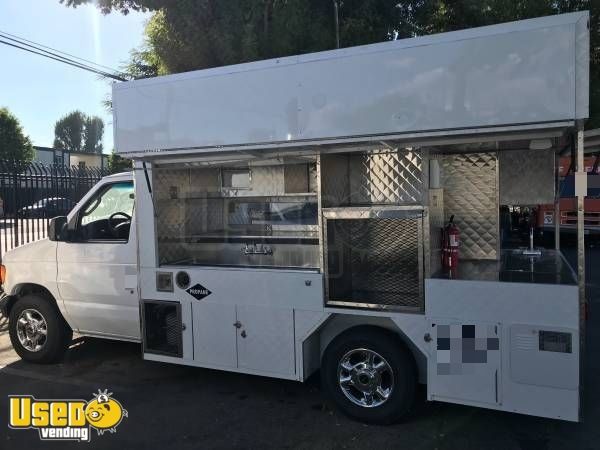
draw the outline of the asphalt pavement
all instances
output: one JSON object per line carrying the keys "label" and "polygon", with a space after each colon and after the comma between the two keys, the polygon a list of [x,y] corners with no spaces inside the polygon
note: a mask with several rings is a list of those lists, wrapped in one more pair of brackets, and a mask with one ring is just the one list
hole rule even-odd
{"label": "asphalt pavement", "polygon": [[[425,401],[425,388],[420,390],[415,411],[406,422],[391,426],[368,426],[352,421],[333,410],[322,400],[317,376],[303,384],[295,382],[145,361],[140,357],[140,345],[81,338],[75,340],[65,360],[60,364],[40,366],[20,361],[12,349],[6,331],[0,333],[0,448],[13,449],[56,448],[118,448],[122,449],[149,448],[172,449],[203,448],[298,448],[303,449],[344,448],[449,449],[533,449],[600,449],[600,387],[598,381],[600,372],[600,248],[594,247],[589,250],[588,271],[590,307],[585,368],[584,423],[572,423],[456,405]],[[91,443],[41,442],[34,430],[13,430],[8,428],[8,394],[28,394],[40,398],[76,398],[91,399],[94,392],[107,387],[129,412],[116,431],[99,436],[92,431]],[[567,257],[573,258],[575,250],[566,248]]]}

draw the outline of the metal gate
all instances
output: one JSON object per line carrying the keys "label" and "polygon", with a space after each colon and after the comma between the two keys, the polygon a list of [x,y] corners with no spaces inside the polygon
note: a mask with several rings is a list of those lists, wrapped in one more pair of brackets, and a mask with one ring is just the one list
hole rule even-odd
{"label": "metal gate", "polygon": [[66,215],[91,187],[104,176],[108,174],[107,170],[94,167],[68,167],[57,165],[48,166],[38,163],[24,163],[12,161],[0,160],[0,262],[5,252],[21,245],[47,237],[47,226],[50,219],[60,215]]}

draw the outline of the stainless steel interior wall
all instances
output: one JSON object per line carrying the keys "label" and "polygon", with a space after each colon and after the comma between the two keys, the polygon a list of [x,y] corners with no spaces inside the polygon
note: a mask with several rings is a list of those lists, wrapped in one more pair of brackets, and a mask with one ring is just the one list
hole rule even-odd
{"label": "stainless steel interior wall", "polygon": [[438,156],[441,162],[442,176],[442,184],[444,191],[444,217],[447,222],[451,215],[455,215],[454,221],[460,230],[461,238],[460,257],[467,259],[496,259],[498,255],[499,243],[498,175],[497,153],[493,152],[479,153],[459,154]]}
{"label": "stainless steel interior wall", "polygon": [[335,207],[349,203],[350,193],[349,168],[349,160],[347,154],[322,154],[320,161],[321,183],[321,189],[322,207],[325,208]]}
{"label": "stainless steel interior wall", "polygon": [[186,243],[177,241],[179,237],[188,236],[193,232],[206,232],[222,228],[224,218],[222,201],[215,201],[211,196],[219,191],[221,182],[219,169],[213,168],[158,168],[153,171],[154,180],[153,184],[154,188],[153,194],[157,210],[156,228],[157,228],[159,263],[167,261],[177,261],[185,259],[188,252]]}
{"label": "stainless steel interior wall", "polygon": [[323,207],[359,205],[399,205],[422,204],[424,188],[423,167],[423,160],[421,152],[404,149],[386,149],[381,150],[330,155],[323,155],[321,161]]}
{"label": "stainless steel interior wall", "polygon": [[554,202],[555,188],[555,157],[553,148],[546,150],[523,150],[503,151],[499,153],[499,173],[500,205],[527,205],[550,204]]}
{"label": "stainless steel interior wall", "polygon": [[350,204],[421,204],[423,192],[422,165],[422,158],[419,152],[404,150],[391,151],[386,149],[381,151],[351,155],[349,171],[351,195]]}

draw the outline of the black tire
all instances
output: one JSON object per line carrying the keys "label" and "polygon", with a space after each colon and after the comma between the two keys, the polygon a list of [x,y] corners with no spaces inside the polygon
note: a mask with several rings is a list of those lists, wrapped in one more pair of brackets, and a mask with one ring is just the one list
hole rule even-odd
{"label": "black tire", "polygon": [[[72,339],[72,331],[52,301],[38,294],[29,294],[18,299],[12,307],[9,316],[9,333],[11,342],[18,355],[24,360],[35,363],[46,364],[58,361],[64,354]],[[34,351],[27,349],[20,341],[18,337],[17,322],[22,312],[29,309],[33,310],[43,317],[46,323],[46,335],[41,349]]]}
{"label": "black tire", "polygon": [[[414,361],[412,356],[400,339],[391,333],[375,327],[357,327],[346,331],[335,338],[329,345],[324,354],[321,367],[321,381],[322,387],[326,394],[342,413],[363,422],[377,424],[387,424],[394,423],[406,418],[414,403],[416,387],[416,370]],[[387,363],[393,374],[393,389],[383,404],[372,407],[359,406],[349,399],[343,391],[339,382],[339,365],[345,355],[356,349],[368,349],[380,355]]]}

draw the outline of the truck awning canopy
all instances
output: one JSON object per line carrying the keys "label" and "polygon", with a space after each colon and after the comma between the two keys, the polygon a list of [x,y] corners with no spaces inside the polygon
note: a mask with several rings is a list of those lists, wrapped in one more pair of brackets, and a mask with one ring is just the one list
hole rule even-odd
{"label": "truck awning canopy", "polygon": [[435,35],[237,65],[122,83],[113,84],[114,129],[116,152],[126,156],[140,158],[200,152],[230,151],[238,149],[301,146],[373,140],[443,138],[513,131],[555,130],[571,126],[575,120],[588,118],[589,104],[589,13],[578,12]]}

